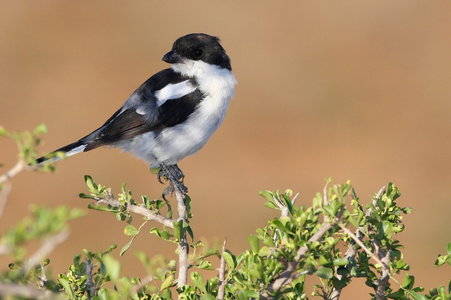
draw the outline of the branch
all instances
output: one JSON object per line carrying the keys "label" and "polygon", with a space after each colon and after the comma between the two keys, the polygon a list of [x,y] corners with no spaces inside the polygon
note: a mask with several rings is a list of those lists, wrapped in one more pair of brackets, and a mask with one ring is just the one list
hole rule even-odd
{"label": "branch", "polygon": [[[284,286],[289,284],[295,279],[292,275],[297,269],[297,267],[301,259],[304,257],[308,250],[308,247],[304,245],[298,249],[297,253],[293,261],[287,263],[285,270],[278,276],[275,279],[268,287],[268,290],[271,292],[276,291],[280,289]],[[312,242],[320,241],[322,238],[333,225],[330,223],[323,223],[321,228],[308,240],[307,244],[314,243]]]}
{"label": "branch", "polygon": [[94,284],[92,278],[92,274],[93,266],[91,262],[88,258],[85,258],[85,271],[87,276],[87,280],[86,280],[88,296],[89,298],[95,295],[95,289]]}
{"label": "branch", "polygon": [[[177,283],[177,287],[180,288],[187,284],[188,269],[189,265],[188,256],[189,249],[187,241],[186,231],[178,244],[179,265],[179,269]],[[171,182],[174,187],[174,192],[177,202],[178,216],[178,220],[183,221],[183,226],[187,221],[186,214],[185,195],[178,189],[176,185]]]}
{"label": "branch", "polygon": [[40,290],[33,286],[29,285],[22,285],[7,283],[0,282],[0,296],[16,296],[23,297],[29,299],[65,299],[57,294],[53,293],[48,290]]}
{"label": "branch", "polygon": [[[380,300],[387,298],[385,296],[388,282],[390,277],[390,269],[389,265],[391,252],[390,250],[385,253],[381,248],[380,243],[376,239],[372,239],[371,241],[380,260],[381,271],[381,275],[377,282],[376,292],[375,299]],[[375,208],[377,199],[381,197],[385,190],[385,185],[379,191],[375,197],[372,202]],[[366,215],[368,216],[372,213],[370,208],[366,211]]]}
{"label": "branch", "polygon": [[337,222],[337,225],[347,234],[365,251],[368,255],[368,256],[374,260],[379,264],[382,265],[382,264],[381,260],[370,251],[363,243],[359,238],[340,222]]}
{"label": "branch", "polygon": [[[336,224],[338,224],[342,230],[349,235],[352,239],[351,243],[347,250],[345,254],[345,258],[349,260],[354,259],[357,253],[357,249],[354,247],[356,243],[371,257],[377,262],[382,265],[384,261],[383,259],[380,260],[371,253],[368,248],[363,245],[362,240],[364,236],[362,230],[362,226],[359,226],[353,235],[340,221]],[[337,289],[333,288],[333,290],[329,298],[331,300],[338,300],[341,294],[342,289]],[[380,197],[383,193],[385,189],[385,186],[383,186],[376,195],[376,199]],[[371,214],[371,209],[367,209],[365,213],[367,217]],[[338,280],[342,278],[341,275],[337,275]],[[388,284],[388,277],[387,282]]]}
{"label": "branch", "polygon": [[11,169],[2,175],[0,177],[0,184],[8,181],[22,171],[27,167],[25,163],[21,158]]}
{"label": "branch", "polygon": [[41,246],[28,260],[24,265],[23,268],[26,273],[33,267],[40,264],[43,258],[45,258],[49,253],[53,251],[56,247],[67,239],[69,235],[69,230],[64,230],[50,237],[46,238]]}
{"label": "branch", "polygon": [[3,184],[3,187],[0,192],[0,219],[1,219],[9,194],[11,190],[11,182],[8,181]]}
{"label": "branch", "polygon": [[219,272],[219,282],[218,295],[217,299],[220,300],[224,299],[225,291],[225,287],[226,283],[225,278],[225,263],[224,254],[226,247],[227,238],[225,238],[223,244],[222,252],[221,256]]}
{"label": "branch", "polygon": [[377,300],[381,300],[386,299],[386,295],[385,297],[388,282],[390,278],[390,270],[389,266],[390,258],[390,252],[392,251],[388,251],[385,253],[381,248],[380,250],[380,245],[378,241],[373,239],[373,241],[372,242],[378,255],[381,260],[381,275],[379,279],[377,281],[377,285],[375,299]]}
{"label": "branch", "polygon": [[[149,220],[155,221],[169,228],[174,229],[173,220],[162,215],[158,213],[152,211],[148,209],[142,205],[127,205],[126,210],[130,212],[138,214],[143,216]],[[111,191],[110,191],[106,198],[95,198],[97,201],[97,203],[104,203],[110,205],[114,207],[119,207],[123,205],[121,202],[115,199]]]}

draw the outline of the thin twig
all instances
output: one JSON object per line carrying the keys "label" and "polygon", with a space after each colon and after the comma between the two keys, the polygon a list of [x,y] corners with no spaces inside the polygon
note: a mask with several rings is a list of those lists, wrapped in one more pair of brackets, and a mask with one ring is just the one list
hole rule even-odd
{"label": "thin twig", "polygon": [[10,180],[11,178],[15,176],[26,168],[26,166],[25,162],[21,159],[9,170],[7,172],[0,176],[0,183],[3,183]]}
{"label": "thin twig", "polygon": [[5,173],[1,175],[0,176],[0,184],[4,184],[0,194],[0,217],[1,219],[7,200],[8,196],[11,190],[11,186],[10,179],[15,176],[26,168],[26,165],[22,159],[20,159],[12,168]]}
{"label": "thin twig", "polygon": [[28,286],[15,284],[7,283],[0,282],[0,298],[5,298],[8,296],[14,296],[23,297],[29,299],[63,299],[63,296],[53,293],[48,290],[41,290],[36,288],[35,286],[29,285]]}
{"label": "thin twig", "polygon": [[[289,215],[289,211],[287,206],[280,202],[277,198],[273,196],[273,199],[276,204],[280,210],[281,211],[281,215],[280,218],[286,217]],[[274,248],[278,247],[277,234],[279,232],[278,228],[274,233],[273,237],[273,241],[275,245]],[[292,198],[291,202],[293,206],[296,200],[299,195],[299,193],[298,193]]]}
{"label": "thin twig", "polygon": [[[292,275],[297,269],[297,267],[301,259],[304,257],[308,250],[308,246],[303,246],[299,248],[293,261],[287,263],[285,270],[278,276],[275,279],[269,286],[268,289],[271,292],[279,290],[282,287],[291,283],[294,279]],[[330,223],[323,223],[321,228],[308,240],[307,244],[314,243],[312,242],[320,241],[322,238],[333,225]]]}
{"label": "thin twig", "polygon": [[225,238],[223,244],[221,257],[220,264],[220,268],[218,269],[219,273],[219,282],[218,295],[217,299],[220,300],[224,299],[226,282],[225,277],[225,263],[224,254],[226,247],[227,238]]}
{"label": "thin twig", "polygon": [[[179,269],[177,283],[178,288],[182,287],[187,284],[188,268],[189,267],[188,254],[189,250],[187,241],[186,232],[185,232],[178,244],[179,265]],[[178,215],[178,220],[182,221],[183,227],[186,222],[186,214],[185,195],[177,188],[174,183],[174,193],[177,201]]]}
{"label": "thin twig", "polygon": [[132,294],[136,293],[146,285],[151,282],[153,281],[153,277],[149,275],[140,280],[142,281],[138,284],[134,285],[132,289],[130,290],[129,295],[134,295]]}
{"label": "thin twig", "polygon": [[24,272],[27,273],[33,267],[40,264],[42,260],[60,244],[66,240],[69,236],[69,230],[64,230],[48,238],[46,238],[41,246],[28,260],[23,267]]}
{"label": "thin twig", "polygon": [[369,256],[371,258],[377,262],[378,264],[382,265],[382,263],[377,256],[374,255],[363,243],[359,238],[340,222],[337,222],[337,225],[347,234],[366,252]]}
{"label": "thin twig", "polygon": [[8,197],[10,193],[12,185],[11,182],[8,181],[4,183],[3,186],[2,190],[0,192],[0,220],[2,216],[5,206],[7,202]]}
{"label": "thin twig", "polygon": [[[141,215],[145,217],[146,219],[155,221],[169,228],[173,228],[173,220],[162,215],[158,213],[152,211],[148,209],[142,205],[129,205],[126,207],[127,211]],[[120,201],[116,200],[110,191],[106,198],[96,198],[97,203],[104,203],[116,207],[123,205]]]}

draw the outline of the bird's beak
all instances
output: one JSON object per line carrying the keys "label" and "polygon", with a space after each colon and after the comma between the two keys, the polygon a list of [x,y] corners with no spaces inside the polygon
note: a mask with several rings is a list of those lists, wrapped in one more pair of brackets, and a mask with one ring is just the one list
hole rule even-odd
{"label": "bird's beak", "polygon": [[162,60],[168,63],[172,63],[170,64],[176,63],[180,63],[182,62],[182,58],[177,54],[173,51],[171,51],[169,52],[163,56]]}

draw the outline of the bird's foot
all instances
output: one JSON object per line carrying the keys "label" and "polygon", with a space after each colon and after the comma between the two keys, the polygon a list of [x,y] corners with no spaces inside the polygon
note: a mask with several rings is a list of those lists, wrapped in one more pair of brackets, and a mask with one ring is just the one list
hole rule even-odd
{"label": "bird's foot", "polygon": [[170,184],[163,192],[163,199],[167,195],[174,193],[176,191],[178,191],[184,195],[186,195],[188,188],[185,186],[183,181],[184,177],[183,173],[177,165],[173,165],[167,166],[163,164],[160,164],[161,168],[157,176],[159,182],[163,184],[162,178],[166,180],[169,180]]}

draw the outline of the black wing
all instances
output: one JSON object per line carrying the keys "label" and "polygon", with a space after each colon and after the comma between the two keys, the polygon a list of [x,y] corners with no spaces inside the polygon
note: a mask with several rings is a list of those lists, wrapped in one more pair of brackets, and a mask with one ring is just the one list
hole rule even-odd
{"label": "black wing", "polygon": [[[194,80],[175,72],[171,69],[166,69],[156,74],[150,78],[137,89],[131,96],[128,101],[130,101],[130,108],[121,108],[112,116],[98,129],[89,135],[79,140],[87,144],[84,151],[88,151],[104,145],[109,145],[122,140],[132,138],[135,136],[151,131],[156,131],[168,127],[174,126],[186,120],[194,111],[197,105],[203,100],[204,96],[202,92],[197,89],[181,98],[168,100],[160,106],[157,105],[156,92],[169,84],[173,84],[188,80],[193,84],[198,85]],[[137,113],[137,109],[142,111]]]}

